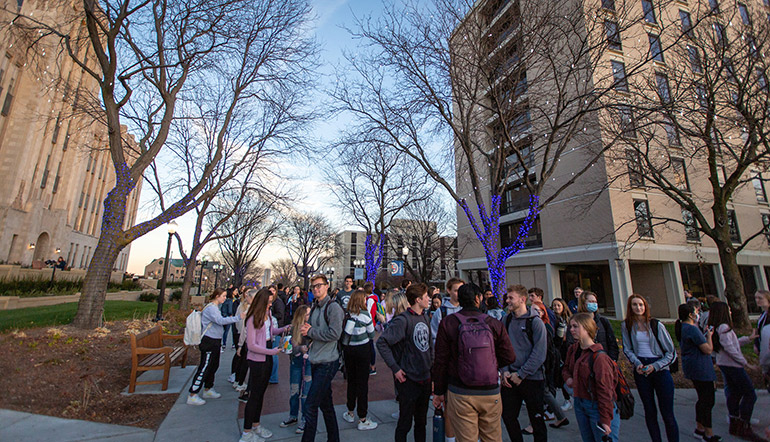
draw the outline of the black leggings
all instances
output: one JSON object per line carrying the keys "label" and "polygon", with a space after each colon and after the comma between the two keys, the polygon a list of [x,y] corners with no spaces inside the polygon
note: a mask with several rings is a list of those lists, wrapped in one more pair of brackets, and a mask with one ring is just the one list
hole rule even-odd
{"label": "black leggings", "polygon": [[362,419],[366,417],[368,412],[368,387],[370,352],[370,346],[366,344],[351,346],[345,346],[343,350],[347,375],[347,408],[351,412],[357,408],[358,417]]}
{"label": "black leggings", "polygon": [[196,394],[204,387],[208,389],[212,388],[214,384],[215,374],[219,366],[221,339],[215,339],[207,336],[203,336],[199,345],[200,353],[201,351],[200,361],[193,378],[193,382],[189,390],[189,393]]}
{"label": "black leggings", "polygon": [[233,364],[231,372],[235,374],[236,383],[241,384],[245,382],[247,373],[249,368],[247,361],[248,348],[245,342],[244,343],[240,350],[240,357],[236,353],[233,358]]}
{"label": "black leggings", "polygon": [[267,388],[273,365],[272,357],[268,355],[265,361],[259,362],[248,360],[248,365],[250,372],[248,390],[249,388],[249,396],[244,413],[244,430],[251,430],[254,422],[259,423],[263,404],[264,395]]}
{"label": "black leggings", "polygon": [[696,411],[696,422],[707,428],[712,428],[712,412],[715,402],[715,387],[713,381],[704,381],[692,380],[698,398],[695,405]]}

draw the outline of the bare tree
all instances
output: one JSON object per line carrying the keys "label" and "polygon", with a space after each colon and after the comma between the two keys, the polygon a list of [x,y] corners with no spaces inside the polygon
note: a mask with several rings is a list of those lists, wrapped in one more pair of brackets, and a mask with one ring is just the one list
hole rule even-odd
{"label": "bare tree", "polygon": [[459,255],[458,242],[456,236],[456,215],[454,211],[450,211],[438,197],[432,197],[426,200],[418,202],[407,207],[404,212],[405,219],[398,219],[393,222],[389,230],[388,235],[391,256],[399,256],[402,252],[402,246],[406,245],[411,251],[404,263],[405,271],[409,272],[414,280],[427,283],[435,279],[442,270],[446,271],[450,268],[447,264],[450,260],[454,269],[455,250]]}
{"label": "bare tree", "polygon": [[381,266],[385,246],[385,236],[394,219],[412,204],[425,200],[433,194],[436,186],[410,157],[381,143],[373,143],[359,142],[358,134],[352,133],[336,144],[337,155],[334,160],[326,169],[326,178],[337,201],[337,205],[342,212],[346,221],[352,222],[364,229],[366,235],[365,246],[366,280],[373,283]]}
{"label": "bare tree", "polygon": [[323,215],[307,213],[293,213],[288,216],[284,223],[283,230],[281,234],[283,243],[295,268],[297,274],[303,281],[303,286],[306,291],[309,287],[309,278],[337,256],[341,247],[335,231]]}
{"label": "bare tree", "polygon": [[[526,238],[541,210],[559,198],[588,198],[569,189],[579,181],[602,189],[607,183],[597,178],[598,168],[591,169],[615,140],[598,140],[595,127],[598,111],[608,106],[603,98],[613,90],[613,76],[603,55],[613,42],[606,38],[604,14],[587,14],[581,2],[435,0],[429,3],[413,1],[403,6],[388,6],[380,19],[363,18],[352,32],[365,46],[349,57],[333,95],[342,110],[353,115],[353,127],[365,140],[382,142],[414,159],[433,179],[447,191],[464,212],[485,253],[493,291],[500,301],[504,293],[506,260],[526,247]],[[640,14],[620,2],[605,2],[611,6],[616,30],[641,33]],[[500,210],[519,214],[521,226],[518,235],[510,243],[500,244]],[[504,195],[513,186],[523,187],[525,196],[520,207]],[[625,68],[632,73],[651,61],[647,56]],[[576,155],[567,162],[559,162],[566,155]]]}
{"label": "bare tree", "polygon": [[[207,186],[224,156],[229,126],[235,121],[233,116],[266,102],[289,114],[302,99],[310,63],[314,62],[315,46],[308,38],[305,26],[310,9],[306,0],[292,0],[281,2],[233,0],[178,2],[170,1],[130,3],[126,0],[88,0],[74,6],[62,5],[49,14],[24,16],[13,5],[4,11],[12,30],[25,37],[32,51],[61,63],[67,60],[79,66],[98,87],[98,94],[91,94],[100,101],[81,105],[90,110],[96,120],[107,127],[109,149],[117,182],[105,200],[100,237],[83,284],[83,290],[74,324],[85,329],[100,325],[110,271],[120,251],[132,241],[159,226],[191,210],[205,198],[218,191],[218,185]],[[223,105],[216,146],[196,182],[185,192],[167,194],[162,190],[159,211],[152,218],[133,227],[126,224],[127,197],[160,154],[186,102],[194,102],[201,92],[219,92],[217,101]],[[124,139],[124,125],[138,138],[135,144]],[[80,95],[80,104],[88,100]]]}
{"label": "bare tree", "polygon": [[765,53],[770,39],[770,26],[764,13],[756,15],[753,9],[741,10],[733,4],[722,4],[717,11],[706,5],[690,10],[689,26],[679,26],[679,17],[662,17],[663,28],[660,39],[671,43],[662,47],[659,55],[671,67],[652,70],[628,78],[630,107],[637,125],[631,133],[616,125],[615,130],[623,141],[612,153],[619,165],[614,173],[625,176],[625,190],[646,189],[649,194],[663,196],[649,199],[630,222],[639,226],[627,232],[631,236],[651,238],[655,226],[666,226],[677,233],[681,243],[701,245],[701,233],[712,242],[718,252],[725,283],[725,295],[731,307],[734,325],[742,329],[750,329],[744,286],[736,256],[748,246],[765,247],[770,217],[756,209],[753,220],[743,220],[749,231],[740,234],[736,212],[741,201],[767,203],[767,196],[764,190],[770,152],[770,126],[768,119],[770,100]]}
{"label": "bare tree", "polygon": [[[282,199],[280,195],[250,192],[242,199],[238,193],[234,193],[229,199],[225,195],[217,204],[218,209],[212,212],[208,218],[209,230],[214,231],[213,226],[217,227],[218,237],[217,241],[232,284],[239,286],[256,274],[261,275],[263,270],[257,266],[257,260],[264,247],[278,235],[281,222],[280,209]],[[238,208],[233,214],[231,207],[236,204]]]}
{"label": "bare tree", "polygon": [[271,263],[270,266],[273,279],[276,283],[281,283],[287,288],[295,285],[298,280],[297,273],[292,260],[287,258],[281,258]]}

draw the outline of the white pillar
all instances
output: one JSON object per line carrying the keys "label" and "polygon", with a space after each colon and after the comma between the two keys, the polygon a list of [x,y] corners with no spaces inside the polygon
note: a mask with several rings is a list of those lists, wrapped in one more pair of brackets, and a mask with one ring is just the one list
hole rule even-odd
{"label": "white pillar", "polygon": [[564,298],[561,288],[559,272],[562,267],[547,263],[545,264],[547,285],[546,290],[546,296],[548,305],[550,305],[555,298]]}
{"label": "white pillar", "polygon": [[717,295],[721,301],[726,301],[724,294],[726,285],[724,279],[722,267],[720,262],[712,266],[713,271],[714,273],[715,281],[717,288]]}
{"label": "white pillar", "polygon": [[763,290],[768,290],[768,282],[762,265],[752,267],[754,268],[755,278],[757,282],[758,289]]}
{"label": "white pillar", "polygon": [[666,288],[666,299],[668,300],[670,316],[675,319],[678,315],[678,306],[685,302],[684,292],[679,263],[678,261],[663,263],[664,280]]}
{"label": "white pillar", "polygon": [[621,320],[625,318],[625,309],[627,301],[632,291],[632,284],[629,267],[627,259],[616,259],[609,260],[609,264],[613,295],[615,306],[615,319]]}

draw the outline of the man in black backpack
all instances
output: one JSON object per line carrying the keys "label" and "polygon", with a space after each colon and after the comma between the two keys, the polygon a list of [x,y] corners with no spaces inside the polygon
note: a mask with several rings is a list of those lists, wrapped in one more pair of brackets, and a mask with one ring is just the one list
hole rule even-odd
{"label": "man in black backpack", "polygon": [[406,290],[406,295],[410,308],[393,318],[377,342],[377,348],[382,358],[394,373],[399,399],[399,418],[395,433],[395,442],[406,442],[413,420],[415,425],[414,438],[415,442],[425,442],[426,434],[427,414],[431,390],[432,344],[429,321],[425,313],[429,307],[431,300],[427,293],[426,284],[419,283],[410,285]]}
{"label": "man in black backpack", "polygon": [[506,302],[510,311],[504,320],[505,327],[516,355],[516,360],[510,365],[504,368],[503,373],[501,394],[503,407],[502,418],[512,442],[519,442],[523,440],[518,418],[521,408],[522,400],[525,402],[532,427],[535,442],[547,442],[547,430],[545,425],[544,412],[545,375],[543,366],[547,355],[547,329],[537,313],[527,306],[527,289],[521,285],[513,285],[507,288]]}

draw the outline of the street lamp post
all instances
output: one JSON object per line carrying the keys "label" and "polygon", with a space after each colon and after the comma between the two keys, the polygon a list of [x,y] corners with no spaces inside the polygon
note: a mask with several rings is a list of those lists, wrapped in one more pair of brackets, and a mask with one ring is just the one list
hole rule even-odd
{"label": "street lamp post", "polygon": [[206,265],[206,261],[204,257],[201,261],[201,266],[199,278],[198,293],[199,296],[202,295],[201,290],[201,286],[203,278],[203,273]]}
{"label": "street lamp post", "polygon": [[402,249],[402,253],[404,257],[404,266],[403,277],[406,277],[406,273],[407,257],[409,253],[409,249],[408,246],[405,245]]}
{"label": "street lamp post", "polygon": [[329,281],[329,286],[332,287],[334,271],[334,267],[330,267],[332,268],[327,268],[326,274],[327,273]]}
{"label": "street lamp post", "polygon": [[214,265],[215,279],[215,290],[218,286],[218,276],[222,269],[222,265],[220,264],[216,264]]}
{"label": "street lamp post", "polygon": [[167,248],[165,258],[158,299],[158,304],[155,321],[159,321],[163,319],[163,306],[165,295],[166,281],[169,265],[170,247],[171,249],[172,238],[177,228],[177,223],[173,220],[167,224],[168,236]]}

